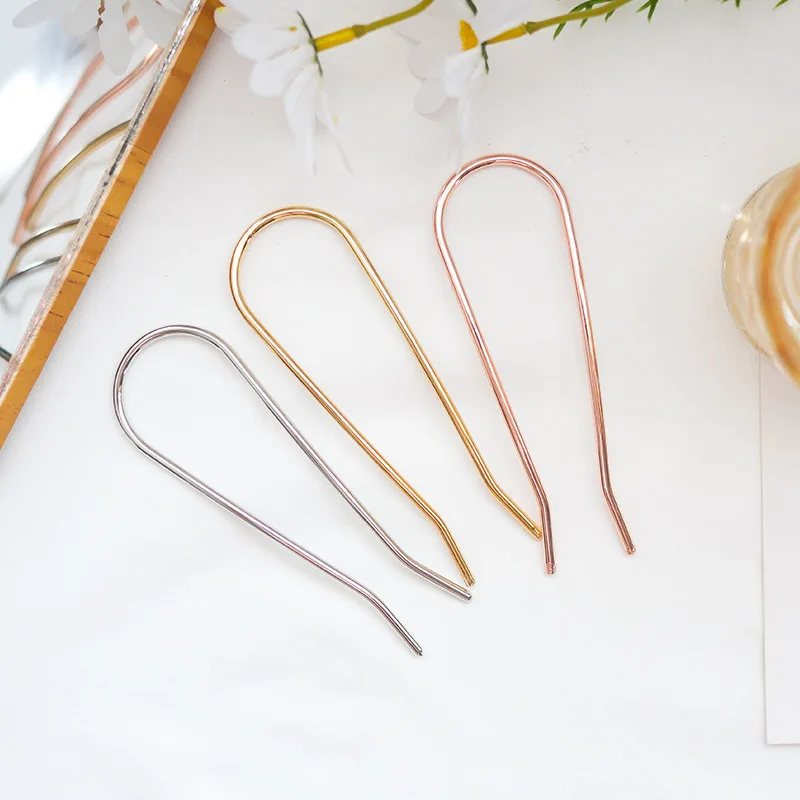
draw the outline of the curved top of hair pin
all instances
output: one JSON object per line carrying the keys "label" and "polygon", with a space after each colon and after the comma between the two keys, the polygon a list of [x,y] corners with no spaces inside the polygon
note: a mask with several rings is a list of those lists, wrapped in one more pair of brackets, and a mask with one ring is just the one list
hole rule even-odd
{"label": "curved top of hair pin", "polygon": [[595,346],[586,291],[573,219],[566,194],[562,186],[552,174],[531,159],[513,155],[490,155],[469,162],[453,174],[443,187],[436,202],[434,214],[434,233],[446,270],[510,433],[538,502],[542,519],[546,571],[551,575],[555,570],[555,566],[549,505],[542,485],[472,307],[450,250],[444,230],[444,211],[448,200],[457,185],[475,171],[494,166],[509,166],[521,169],[541,179],[552,191],[558,202],[564,226],[581,320],[585,354],[591,392],[602,488],[626,553],[633,555],[635,548],[613,493],[610,480],[605,427]]}
{"label": "curved top of hair pin", "polygon": [[[234,301],[241,314],[252,328],[316,399],[360,446],[422,511],[436,526],[468,586],[474,584],[474,578],[455,540],[442,518],[430,505],[403,477],[356,427],[290,355],[254,313],[244,298],[241,287],[240,274],[242,257],[250,241],[264,228],[279,221],[293,218],[310,219],[323,223],[334,229],[345,241],[365,270],[373,285],[382,297],[405,334],[410,334],[410,330],[400,315],[399,310],[381,282],[359,242],[343,222],[325,211],[307,207],[298,206],[278,209],[258,219],[246,230],[237,243],[230,262],[229,281]],[[411,333],[411,339],[406,335],[407,340],[416,342]]]}
{"label": "curved top of hair pin", "polygon": [[49,200],[61,184],[86,160],[99,149],[123,135],[129,127],[132,120],[128,119],[101,133],[88,143],[59,170],[52,176],[29,206],[27,215],[24,220],[24,231],[34,231],[37,227],[40,216]]}
{"label": "curved top of hair pin", "polygon": [[417,655],[423,655],[420,646],[389,608],[369,589],[243,509],[152,447],[136,433],[126,414],[123,401],[123,391],[126,372],[137,355],[146,347],[157,340],[171,336],[189,336],[209,343],[223,354],[304,452],[359,514],[382,539],[392,551],[415,571],[454,594],[469,600],[469,592],[432,573],[403,554],[401,550],[371,517],[311,446],[296,427],[272,399],[250,370],[224,341],[209,331],[194,326],[172,325],[154,330],[143,336],[130,347],[120,363],[114,379],[114,410],[120,426],[138,449],[162,467],[260,532],[269,537],[357,593],[374,606]]}
{"label": "curved top of hair pin", "polygon": [[4,278],[5,281],[17,273],[25,271],[22,265],[25,254],[43,241],[74,230],[80,225],[80,219],[72,219],[42,230],[25,241],[19,246],[9,263]]}
{"label": "curved top of hair pin", "polygon": [[400,330],[457,431],[483,480],[490,490],[516,519],[533,535],[538,539],[542,533],[536,524],[509,496],[500,486],[492,474],[459,411],[430,360],[383,280],[350,229],[340,220],[325,212],[319,212],[325,214],[328,220],[335,220],[335,227],[338,232],[346,231],[350,239],[346,238],[347,243]]}
{"label": "curved top of hair pin", "polygon": [[[81,113],[72,125],[62,132],[64,121],[76,104],[78,99],[105,61],[102,53],[98,54],[87,67],[71,95],[59,113],[48,134],[25,191],[25,201],[13,238],[14,244],[21,244],[26,233],[36,226],[29,221],[34,206],[48,181],[47,176],[53,165],[80,131],[111,102],[126,91],[148,72],[162,54],[162,48],[154,46],[133,69],[121,78],[100,97]],[[135,27],[129,23],[129,28]]]}

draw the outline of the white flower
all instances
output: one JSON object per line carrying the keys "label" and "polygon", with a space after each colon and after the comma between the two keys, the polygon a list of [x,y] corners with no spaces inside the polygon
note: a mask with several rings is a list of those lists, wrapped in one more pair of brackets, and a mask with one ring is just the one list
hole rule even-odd
{"label": "white flower", "polygon": [[254,62],[250,77],[250,88],[257,95],[270,98],[282,97],[284,110],[289,127],[301,145],[307,169],[312,173],[315,168],[315,146],[318,121],[327,129],[338,146],[333,115],[322,82],[322,72],[312,35],[302,15],[296,11],[271,7],[263,0],[229,0],[226,5],[215,12],[217,26],[230,35],[235,49],[239,54]]}
{"label": "white flower", "polygon": [[409,56],[409,69],[423,81],[416,96],[415,107],[420,114],[429,115],[439,111],[450,100],[455,101],[457,108],[457,131],[462,143],[469,143],[475,136],[476,101],[489,75],[489,58],[485,42],[523,22],[522,8],[526,3],[514,0],[438,0],[427,11],[398,26],[398,32],[417,42]]}
{"label": "white flower", "polygon": [[187,4],[182,0],[121,0],[48,0],[34,0],[15,17],[14,26],[23,28],[35,26],[52,16],[61,16],[69,32],[79,36],[96,29],[103,56],[114,74],[124,73],[130,62],[133,49],[129,33],[126,12],[132,17],[137,18],[146,36],[162,47],[168,46],[174,33],[179,17],[178,11]]}

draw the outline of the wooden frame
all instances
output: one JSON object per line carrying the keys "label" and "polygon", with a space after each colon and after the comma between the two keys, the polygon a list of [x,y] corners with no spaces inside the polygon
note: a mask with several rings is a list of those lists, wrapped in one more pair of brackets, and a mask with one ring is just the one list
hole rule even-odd
{"label": "wooden frame", "polygon": [[42,370],[118,222],[196,67],[214,30],[213,12],[220,3],[216,0],[192,0],[178,30],[132,120],[131,124],[77,229],[18,348],[0,382],[0,446],[1,448]]}

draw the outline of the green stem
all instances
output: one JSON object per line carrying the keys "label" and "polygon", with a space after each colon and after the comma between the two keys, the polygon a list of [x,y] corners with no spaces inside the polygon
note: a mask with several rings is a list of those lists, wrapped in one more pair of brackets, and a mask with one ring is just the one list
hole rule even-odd
{"label": "green stem", "polygon": [[573,21],[582,20],[605,15],[614,11],[620,7],[632,1],[630,0],[611,0],[611,2],[587,11],[570,13],[537,22],[529,22],[525,24],[527,34],[532,34],[544,28],[555,26]]}
{"label": "green stem", "polygon": [[435,0],[421,0],[416,5],[405,11],[388,16],[366,25],[357,25],[353,26],[356,31],[356,36],[362,36],[381,28],[393,25],[413,17],[419,14],[428,8]]}
{"label": "green stem", "polygon": [[574,21],[580,21],[594,17],[605,15],[632,1],[630,0],[609,0],[609,2],[597,7],[588,10],[568,13],[556,16],[539,21],[530,21],[522,24],[488,40],[485,44],[495,44],[535,33],[543,29],[556,26]]}
{"label": "green stem", "polygon": [[411,18],[421,13],[433,4],[434,0],[421,0],[416,5],[404,11],[387,16],[367,24],[359,24],[325,35],[314,40],[315,48],[319,51],[342,45],[380,29],[393,25]]}

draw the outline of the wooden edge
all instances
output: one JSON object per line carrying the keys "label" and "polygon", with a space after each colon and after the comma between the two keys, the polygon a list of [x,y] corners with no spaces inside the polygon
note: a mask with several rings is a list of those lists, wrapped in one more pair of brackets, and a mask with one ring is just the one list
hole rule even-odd
{"label": "wooden edge", "polygon": [[145,95],[118,150],[56,271],[22,340],[0,382],[0,448],[6,439],[58,339],[88,280],[100,258],[202,55],[214,30],[213,12],[219,4],[218,0],[192,0],[170,48],[165,54],[152,83]]}

